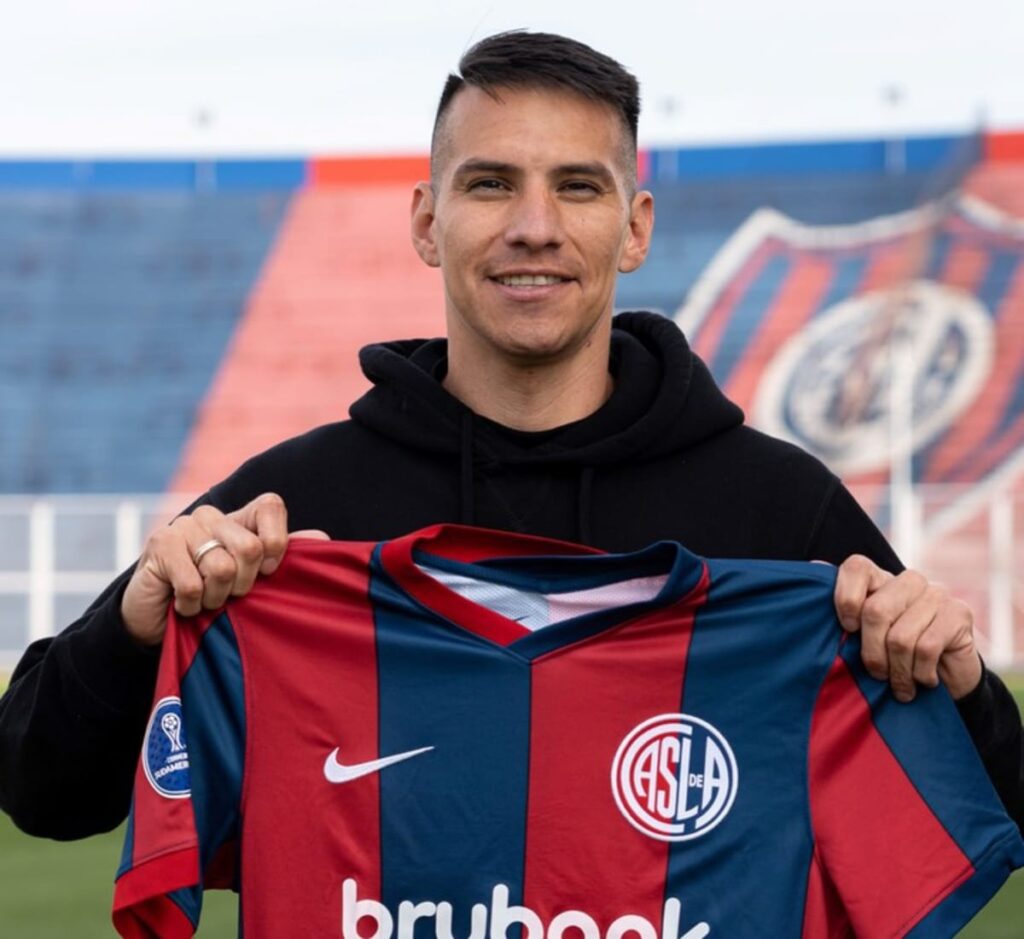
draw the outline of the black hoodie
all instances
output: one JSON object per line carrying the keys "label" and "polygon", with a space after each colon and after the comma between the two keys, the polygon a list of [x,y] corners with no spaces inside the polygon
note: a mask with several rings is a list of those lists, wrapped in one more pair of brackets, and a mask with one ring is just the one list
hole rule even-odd
{"label": "black hoodie", "polygon": [[[270,490],[285,498],[291,530],[320,528],[336,539],[379,541],[439,522],[459,522],[583,542],[610,551],[633,551],[659,539],[677,540],[702,556],[825,560],[837,563],[858,552],[895,572],[901,565],[885,540],[834,475],[807,453],[744,426],[742,411],[724,397],[674,324],[659,315],[628,312],[615,318],[610,367],[615,380],[613,394],[599,410],[583,420],[538,434],[514,431],[474,414],[444,390],[445,340],[410,340],[371,346],[361,352],[361,365],[375,386],[351,407],[351,420],[324,426],[279,445],[249,461],[201,499],[227,512]],[[35,642],[25,653],[0,704],[0,803],[26,831],[58,838],[76,838],[111,828],[125,817],[155,677],[156,655],[129,640],[118,613],[128,571],[58,638]],[[988,673],[979,688],[960,704],[961,713],[1006,805],[1020,824],[1023,816],[1021,723],[1013,699],[996,677]]]}

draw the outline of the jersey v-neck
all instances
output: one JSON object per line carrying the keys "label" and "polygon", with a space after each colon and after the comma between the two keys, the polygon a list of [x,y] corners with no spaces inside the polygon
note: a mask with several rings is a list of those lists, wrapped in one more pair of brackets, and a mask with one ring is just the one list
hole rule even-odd
{"label": "jersey v-neck", "polygon": [[[451,525],[438,525],[380,544],[374,552],[374,564],[379,565],[400,591],[438,618],[489,643],[499,645],[529,659],[584,640],[701,593],[708,574],[703,560],[674,542],[659,542],[634,553],[608,554],[587,547],[554,540]],[[423,568],[446,572],[454,577],[484,582],[534,594],[557,595],[605,588],[642,578],[664,578],[659,590],[644,599],[623,604],[612,603],[594,611],[565,618],[535,630],[461,594]]]}

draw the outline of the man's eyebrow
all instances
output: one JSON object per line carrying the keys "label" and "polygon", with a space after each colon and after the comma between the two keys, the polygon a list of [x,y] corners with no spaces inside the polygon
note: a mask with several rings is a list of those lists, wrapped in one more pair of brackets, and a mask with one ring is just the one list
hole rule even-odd
{"label": "man's eyebrow", "polygon": [[506,162],[476,158],[472,158],[465,161],[456,168],[454,172],[455,177],[476,173],[493,173],[503,175],[508,175],[518,172],[518,168],[512,164]]}
{"label": "man's eyebrow", "polygon": [[554,174],[560,177],[577,175],[590,176],[598,179],[610,186],[614,184],[614,176],[607,166],[597,161],[559,165],[554,171]]}

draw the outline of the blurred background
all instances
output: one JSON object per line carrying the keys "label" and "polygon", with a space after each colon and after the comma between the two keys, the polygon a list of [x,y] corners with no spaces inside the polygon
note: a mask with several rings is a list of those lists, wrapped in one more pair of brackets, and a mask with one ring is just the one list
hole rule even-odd
{"label": "blurred background", "polygon": [[[260,449],[317,424],[340,419],[366,386],[355,355],[369,341],[443,333],[440,281],[411,251],[407,222],[411,186],[426,175],[430,127],[444,77],[474,40],[517,27],[566,33],[620,59],[642,82],[641,178],[656,200],[656,235],[648,263],[619,282],[618,308],[656,310],[675,319],[752,424],[813,450],[844,478],[908,563],[945,582],[975,608],[984,656],[1019,690],[1024,651],[1024,3],[863,0],[853,8],[798,0],[634,3],[606,14],[592,4],[391,2],[371,5],[180,0],[176,3],[42,0],[5,12],[0,39],[0,671],[10,671],[27,642],[66,626],[136,554],[147,529]],[[107,913],[119,834],[60,847],[22,837],[0,824],[0,934],[35,937],[111,935]],[[1024,936],[1024,881],[1014,879],[965,936]],[[215,902],[204,916],[203,935],[233,935],[231,903]]]}

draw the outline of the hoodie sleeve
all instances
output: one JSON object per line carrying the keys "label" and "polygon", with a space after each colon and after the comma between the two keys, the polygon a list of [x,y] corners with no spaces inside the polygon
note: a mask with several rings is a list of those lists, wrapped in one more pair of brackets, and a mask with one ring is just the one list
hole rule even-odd
{"label": "hoodie sleeve", "polygon": [[881,532],[848,490],[833,476],[822,503],[817,520],[809,538],[805,556],[806,560],[819,560],[838,565],[853,554],[863,554],[884,569],[896,573],[902,572],[904,566]]}
{"label": "hoodie sleeve", "polygon": [[[121,598],[134,569],[133,565],[112,582],[81,617],[55,636],[33,642],[23,654],[0,701],[0,806],[26,834],[73,841],[115,828],[128,814],[135,767],[155,684],[161,647],[143,648],[128,635],[120,614]],[[259,460],[252,461],[185,509],[183,515],[206,503],[229,512],[270,487]]]}
{"label": "hoodie sleeve", "polygon": [[[1024,833],[1024,728],[1015,700],[999,677],[986,668],[977,688],[955,704],[980,755],[990,779],[1008,813]],[[843,485],[836,479],[823,504],[817,523],[808,544],[807,559],[839,564],[853,553],[864,554],[884,569],[897,573],[905,568],[882,534]]]}
{"label": "hoodie sleeve", "polygon": [[138,646],[126,633],[120,614],[120,601],[133,569],[129,569],[113,582],[79,619],[57,636],[33,642],[22,656],[0,701],[0,804],[17,826],[29,834],[64,840],[84,837],[113,828],[126,816],[138,747],[155,680],[159,651]]}
{"label": "hoodie sleeve", "polygon": [[[135,565],[113,581],[80,618],[56,636],[33,642],[23,654],[0,701],[0,806],[25,833],[67,841],[114,829],[127,815],[139,748],[155,683],[160,649],[140,646],[128,635],[120,614],[120,602]],[[204,496],[186,511],[210,498]]]}

